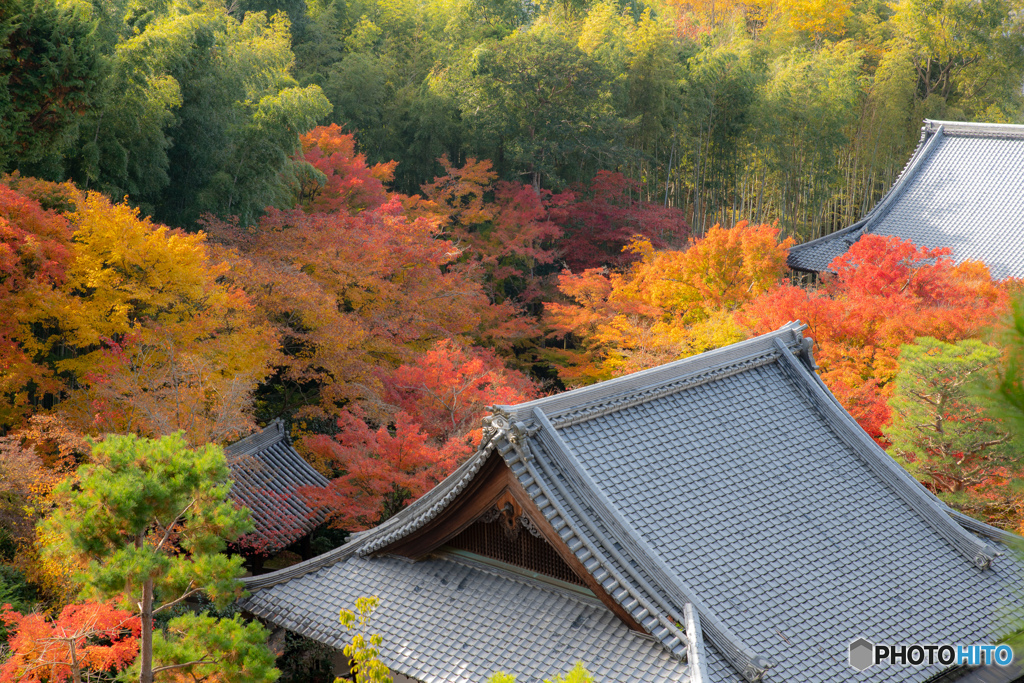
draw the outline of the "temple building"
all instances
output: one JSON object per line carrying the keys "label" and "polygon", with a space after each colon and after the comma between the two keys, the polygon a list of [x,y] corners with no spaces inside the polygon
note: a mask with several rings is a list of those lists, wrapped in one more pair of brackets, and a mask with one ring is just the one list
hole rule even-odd
{"label": "temple building", "polygon": [[985,124],[926,120],[919,146],[891,189],[863,219],[842,230],[792,248],[787,260],[793,270],[824,273],[834,258],[845,253],[863,234],[892,235],[928,248],[949,247],[955,261],[975,260],[986,263],[994,279],[1024,278],[1024,169],[1024,125]]}
{"label": "temple building", "polygon": [[329,481],[305,461],[293,447],[282,420],[276,419],[264,429],[228,446],[224,450],[233,481],[230,496],[235,503],[250,508],[254,531],[240,539],[239,550],[247,557],[247,566],[258,573],[267,559],[290,548],[306,560],[310,556],[309,535],[323,520],[323,514],[308,504],[301,490],[307,487],[326,487]]}
{"label": "temple building", "polygon": [[923,666],[873,665],[860,672],[849,665],[850,645],[861,638],[874,643],[989,643],[1018,628],[1024,619],[1023,565],[1008,547],[1017,537],[949,509],[888,456],[841,407],[818,377],[803,326],[792,322],[776,332],[670,364],[524,404],[498,407],[486,419],[480,450],[436,488],[376,528],[353,535],[346,545],[286,569],[248,579],[243,609],[269,623],[340,649],[350,639],[337,616],[360,596],[380,596],[370,629],[383,635],[382,659],[401,679],[429,683],[482,683],[498,669],[514,675],[519,683],[538,683],[582,661],[598,683],[924,681],[948,669],[939,663]]}

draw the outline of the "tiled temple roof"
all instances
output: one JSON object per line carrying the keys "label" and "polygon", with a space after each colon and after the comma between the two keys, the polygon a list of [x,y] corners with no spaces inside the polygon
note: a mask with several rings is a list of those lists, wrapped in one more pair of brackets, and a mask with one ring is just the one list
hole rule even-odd
{"label": "tiled temple roof", "polygon": [[[487,420],[481,450],[432,491],[380,526],[356,535],[345,546],[291,568],[249,580],[246,610],[327,643],[339,643],[338,600],[413,580],[409,572],[433,571],[387,556],[388,548],[429,525],[469,487],[489,459],[499,455],[546,521],[600,586],[660,648],[645,650],[651,668],[664,656],[681,663],[701,660],[694,646],[706,646],[704,674],[688,671],[692,681],[922,681],[941,667],[874,667],[860,674],[846,664],[848,643],[862,636],[874,642],[989,642],[1024,617],[1024,599],[1019,592],[1021,563],[1003,547],[1012,536],[954,513],[919,484],[867,436],[818,379],[802,326],[792,323],[776,332],[657,368],[516,406],[499,407]],[[497,667],[521,674],[520,683],[532,683],[557,670],[564,658],[550,654],[551,667],[514,669],[515,662],[541,647],[590,652],[597,633],[577,633],[570,644],[551,635],[540,644],[533,637],[551,618],[547,604],[569,597],[537,594],[533,620],[507,602],[507,615],[475,593],[407,595],[404,588],[392,592],[395,606],[382,605],[375,620],[397,645],[384,647],[388,665],[423,681],[479,681],[460,672]],[[477,630],[461,617],[485,609],[501,634],[460,651],[418,635],[417,619],[406,618],[407,600],[424,600],[440,612],[427,628],[452,635]],[[618,673],[606,655],[597,659],[603,683],[674,679],[662,668],[652,677]],[[435,668],[406,663],[410,646]],[[636,652],[627,630],[618,649]],[[687,626],[687,610],[693,610],[699,637]],[[614,618],[607,606],[594,604],[597,613]],[[379,574],[372,581],[362,578],[372,565]],[[436,553],[432,562],[458,562]]]}
{"label": "tiled temple roof", "polygon": [[245,545],[269,555],[279,551],[313,530],[322,520],[322,515],[307,504],[298,490],[307,486],[322,487],[329,483],[327,479],[310,466],[292,446],[282,421],[278,419],[262,430],[224,448],[234,482],[230,494],[232,499],[251,510],[255,530],[244,539]]}
{"label": "tiled temple roof", "polygon": [[1024,165],[1024,126],[936,121],[927,120],[923,128],[921,142],[892,188],[864,218],[847,228],[791,249],[788,264],[797,271],[822,272],[864,234],[895,236],[928,248],[947,247],[952,249],[954,261],[977,260],[986,264],[995,279],[1024,277]]}

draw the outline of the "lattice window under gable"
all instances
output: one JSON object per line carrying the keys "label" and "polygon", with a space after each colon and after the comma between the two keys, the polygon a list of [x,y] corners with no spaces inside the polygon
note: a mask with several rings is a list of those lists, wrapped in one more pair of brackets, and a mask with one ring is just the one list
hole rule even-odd
{"label": "lattice window under gable", "polygon": [[587,585],[539,533],[527,516],[511,517],[508,513],[512,511],[507,507],[503,510],[493,509],[473,523],[448,542],[451,547],[479,555],[572,584],[585,587]]}

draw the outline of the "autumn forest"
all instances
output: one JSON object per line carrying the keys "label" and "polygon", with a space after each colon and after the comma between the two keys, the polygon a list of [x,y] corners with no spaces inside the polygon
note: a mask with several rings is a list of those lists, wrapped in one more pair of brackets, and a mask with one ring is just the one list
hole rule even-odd
{"label": "autumn forest", "polygon": [[[457,468],[478,447],[488,406],[518,403],[683,358],[803,321],[823,382],[869,434],[938,496],[971,515],[1012,532],[1023,530],[1024,306],[1017,281],[994,281],[985,266],[892,238],[867,235],[817,279],[788,271],[788,248],[853,224],[887,192],[918,143],[924,118],[1005,123],[1024,122],[1024,3],[1019,0],[417,0],[0,0],[0,681],[324,680],[316,644],[291,641],[276,664],[261,627],[234,611],[249,514],[224,502],[229,480],[221,448],[281,417],[299,453],[332,483],[307,497],[326,516],[313,548],[321,553],[396,513]],[[916,427],[946,421],[934,434]]]}

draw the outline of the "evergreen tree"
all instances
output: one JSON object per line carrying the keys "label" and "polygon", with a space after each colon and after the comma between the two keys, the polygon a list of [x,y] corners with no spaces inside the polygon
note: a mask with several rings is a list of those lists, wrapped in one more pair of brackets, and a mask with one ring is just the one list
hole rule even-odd
{"label": "evergreen tree", "polygon": [[241,595],[242,557],[223,554],[227,541],[252,528],[246,509],[239,509],[226,499],[230,487],[229,473],[221,447],[210,445],[192,451],[179,433],[153,440],[130,436],[110,436],[93,446],[92,461],[54,490],[58,507],[44,524],[66,540],[62,547],[50,547],[50,552],[74,552],[88,561],[88,571],[81,577],[88,595],[102,599],[118,599],[124,608],[136,611],[141,619],[140,653],[136,666],[140,683],[153,683],[154,675],[167,670],[202,678],[215,672],[219,681],[243,683],[269,683],[278,677],[273,656],[265,646],[266,632],[258,623],[244,624],[237,615],[230,619],[190,613],[171,619],[165,631],[154,629],[154,617],[201,593],[222,607]]}

